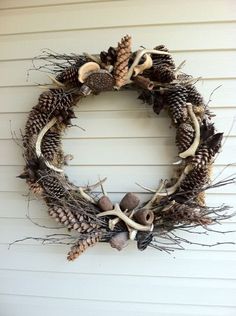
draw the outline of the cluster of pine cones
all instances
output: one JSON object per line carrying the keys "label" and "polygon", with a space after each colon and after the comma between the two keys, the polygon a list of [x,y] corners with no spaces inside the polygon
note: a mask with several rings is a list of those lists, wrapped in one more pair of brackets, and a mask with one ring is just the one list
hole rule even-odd
{"label": "cluster of pine cones", "polygon": [[[177,191],[169,198],[176,203],[163,213],[157,212],[155,219],[157,225],[161,224],[169,229],[170,225],[181,223],[207,225],[211,221],[194,212],[188,205],[189,199],[205,204],[200,191],[208,183],[211,163],[221,146],[222,134],[215,132],[214,126],[210,121],[209,111],[201,95],[191,83],[188,76],[178,75],[175,64],[172,57],[165,46],[161,45],[153,48],[164,54],[149,53],[153,63],[135,78],[131,75],[127,80],[128,72],[134,61],[137,53],[131,53],[131,37],[127,35],[119,42],[117,47],[111,47],[106,51],[102,51],[99,56],[87,56],[82,58],[78,54],[78,59],[64,67],[55,77],[54,85],[40,95],[37,104],[32,109],[27,120],[23,137],[24,155],[26,165],[23,173],[18,177],[26,179],[31,191],[43,197],[49,209],[49,214],[60,224],[78,233],[78,240],[72,247],[68,255],[68,260],[73,260],[81,254],[87,248],[104,239],[104,235],[109,231],[107,220],[102,224],[97,221],[96,214],[100,212],[99,207],[87,201],[69,182],[66,176],[58,171],[65,163],[65,157],[61,145],[61,136],[65,129],[71,125],[71,119],[76,118],[73,108],[80,99],[90,94],[97,94],[106,90],[120,89],[124,85],[135,87],[140,93],[139,97],[142,101],[153,106],[154,113],[159,114],[162,109],[166,108],[177,130],[176,137],[176,144],[180,152],[187,150],[194,141],[195,133],[194,127],[187,110],[187,104],[191,103],[201,129],[199,145],[193,157],[188,157],[183,164],[183,168],[187,164],[192,164],[192,170],[181,183]],[[57,121],[45,134],[40,145],[41,149],[41,155],[37,156],[35,148],[39,134],[54,117]],[[144,250],[152,240],[152,234],[139,233],[137,237],[138,248]],[[146,61],[144,55],[139,61],[140,65]],[[56,168],[50,168],[48,163]]]}

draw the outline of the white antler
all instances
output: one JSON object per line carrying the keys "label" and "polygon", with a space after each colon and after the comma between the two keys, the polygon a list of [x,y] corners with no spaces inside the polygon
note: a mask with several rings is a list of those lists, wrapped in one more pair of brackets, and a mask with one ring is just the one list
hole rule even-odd
{"label": "white antler", "polygon": [[130,218],[123,212],[121,210],[119,204],[115,204],[115,206],[113,210],[102,212],[97,215],[97,217],[112,216],[116,216],[118,217],[126,223],[129,227],[134,229],[138,231],[152,231],[153,229],[153,225],[148,226],[142,225],[136,222]]}
{"label": "white antler", "polygon": [[188,149],[183,152],[179,154],[179,157],[184,158],[186,158],[194,155],[199,145],[200,141],[200,126],[197,118],[193,110],[193,106],[191,103],[187,103],[187,108],[192,121],[194,126],[195,134],[194,140],[192,144]]}
{"label": "white antler", "polygon": [[[41,143],[44,136],[47,132],[57,121],[58,120],[54,117],[45,125],[38,135],[35,147],[36,149],[36,154],[38,158],[43,157],[43,155],[41,149]],[[57,172],[63,173],[63,169],[58,168],[54,166],[49,162],[45,160],[45,163],[47,167]]]}
{"label": "white antler", "polygon": [[134,68],[138,65],[140,60],[144,54],[155,54],[166,55],[170,55],[170,53],[158,50],[152,49],[144,49],[137,51],[137,53],[134,61],[133,62],[133,63],[129,69],[127,76],[126,83],[128,83],[133,74],[134,70]]}

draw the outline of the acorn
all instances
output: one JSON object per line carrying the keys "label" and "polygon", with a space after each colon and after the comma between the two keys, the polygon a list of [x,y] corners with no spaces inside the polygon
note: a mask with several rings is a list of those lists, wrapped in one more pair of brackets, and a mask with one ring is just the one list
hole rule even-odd
{"label": "acorn", "polygon": [[133,216],[135,220],[139,223],[143,225],[147,225],[147,226],[152,224],[154,220],[154,215],[153,211],[146,209],[142,209],[138,210]]}
{"label": "acorn", "polygon": [[120,232],[112,237],[109,242],[112,248],[116,248],[119,252],[120,251],[128,245],[129,238],[128,233],[129,232]]}
{"label": "acorn", "polygon": [[136,208],[139,204],[140,203],[140,199],[133,193],[129,192],[123,197],[120,203],[120,207],[122,211],[128,210],[132,210]]}
{"label": "acorn", "polygon": [[100,209],[104,211],[108,211],[113,209],[114,207],[113,208],[113,203],[111,201],[108,197],[104,195],[105,196],[103,196],[98,200],[97,204]]}

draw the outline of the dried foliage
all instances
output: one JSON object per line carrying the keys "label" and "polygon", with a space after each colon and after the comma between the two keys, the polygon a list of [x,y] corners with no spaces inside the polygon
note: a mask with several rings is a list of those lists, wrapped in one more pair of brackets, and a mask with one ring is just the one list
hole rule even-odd
{"label": "dried foliage", "polygon": [[[216,132],[208,106],[194,85],[195,79],[180,72],[181,65],[177,68],[166,46],[160,45],[150,50],[144,49],[131,53],[131,37],[127,35],[118,43],[118,48],[112,47],[98,55],[57,54],[51,51],[45,51],[33,61],[35,69],[53,74],[52,83],[47,91],[43,92],[29,114],[23,138],[24,157],[26,164],[23,172],[19,177],[26,180],[31,191],[41,197],[46,203],[50,216],[69,230],[70,234],[57,234],[49,235],[44,238],[33,238],[44,243],[54,243],[72,245],[67,260],[74,260],[89,247],[100,241],[109,242],[111,246],[119,250],[125,247],[130,239],[137,241],[138,249],[143,250],[150,246],[167,252],[177,249],[182,249],[184,243],[195,243],[178,236],[179,230],[194,233],[194,227],[200,226],[206,231],[210,230],[209,226],[233,216],[227,206],[212,208],[205,205],[204,192],[208,189],[233,183],[235,179],[229,179],[213,184],[210,179],[211,167],[216,155],[220,151],[223,134]],[[97,94],[105,90],[113,90],[119,88],[139,90],[139,99],[152,106],[155,113],[159,114],[162,110],[166,110],[176,128],[176,142],[181,160],[172,181],[162,182],[160,187],[148,202],[141,205],[138,196],[128,192],[119,204],[113,205],[103,188],[104,179],[93,185],[85,187],[76,186],[69,181],[63,170],[63,166],[66,162],[61,145],[61,136],[65,129],[72,125],[71,119],[75,117],[73,109],[77,102],[89,94]],[[102,190],[102,196],[93,194],[100,185]]]}

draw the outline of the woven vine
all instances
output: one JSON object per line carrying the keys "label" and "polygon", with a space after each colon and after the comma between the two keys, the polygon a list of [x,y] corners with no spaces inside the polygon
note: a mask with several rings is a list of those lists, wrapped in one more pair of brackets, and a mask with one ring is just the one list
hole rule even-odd
{"label": "woven vine", "polygon": [[[182,247],[181,241],[187,241],[177,236],[178,229],[187,230],[197,226],[206,227],[230,216],[225,213],[226,207],[213,208],[205,206],[204,191],[212,185],[210,178],[212,164],[221,147],[223,133],[216,132],[208,106],[194,85],[197,80],[181,72],[181,67],[177,67],[170,53],[163,44],[151,49],[141,49],[132,53],[131,46],[131,37],[126,35],[116,47],[111,47],[97,55],[62,55],[47,51],[39,59],[48,62],[39,70],[51,71],[53,84],[39,96],[38,103],[32,108],[27,121],[23,138],[24,156],[26,164],[20,177],[25,179],[31,191],[41,197],[45,202],[52,217],[71,232],[67,237],[55,238],[52,240],[73,245],[68,255],[68,260],[73,260],[89,247],[99,242],[109,242],[111,246],[119,250],[123,249],[130,240],[135,240],[139,249],[143,250],[150,246],[167,252]],[[176,129],[176,144],[179,151],[179,163],[171,180],[163,181],[147,203],[140,203],[139,197],[132,193],[127,193],[120,202],[114,205],[105,192],[103,186],[105,179],[91,186],[79,187],[71,183],[62,169],[69,157],[64,155],[61,144],[61,136],[71,124],[71,119],[75,118],[74,108],[88,95],[96,95],[104,91],[120,90],[130,89],[138,91],[138,99],[153,107],[154,112],[158,114],[165,109]],[[93,193],[101,185],[102,193],[99,197]]]}

